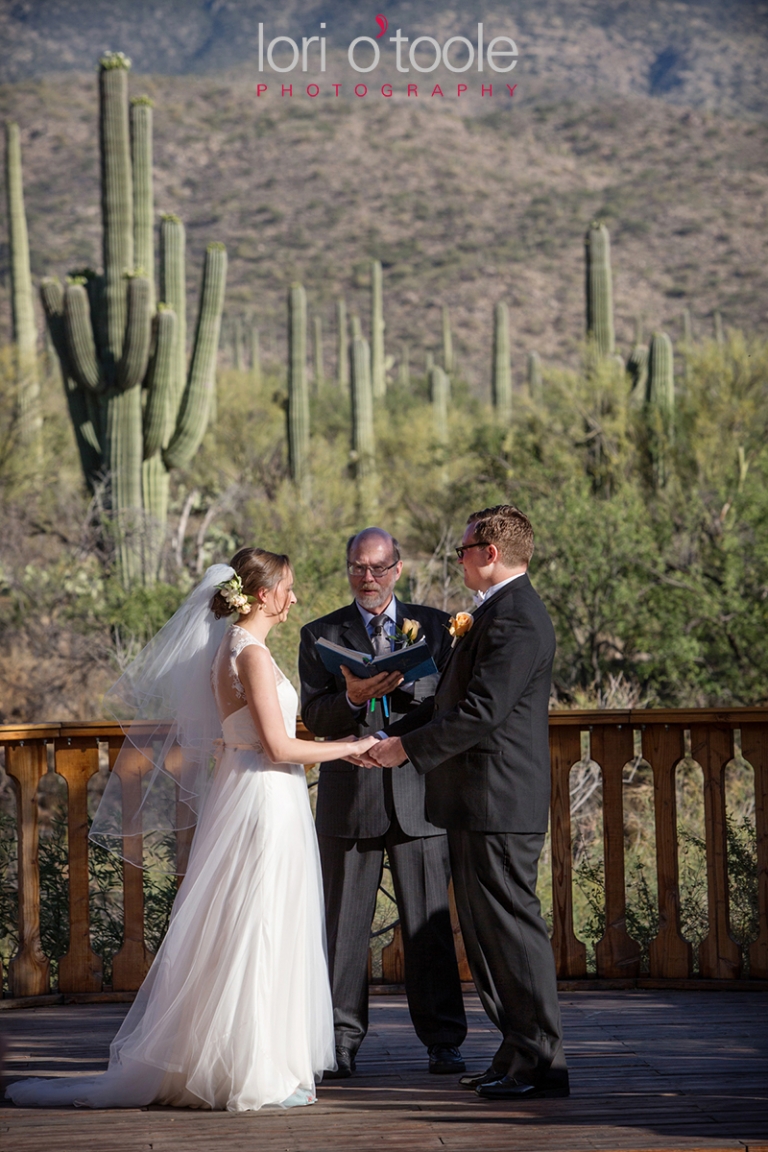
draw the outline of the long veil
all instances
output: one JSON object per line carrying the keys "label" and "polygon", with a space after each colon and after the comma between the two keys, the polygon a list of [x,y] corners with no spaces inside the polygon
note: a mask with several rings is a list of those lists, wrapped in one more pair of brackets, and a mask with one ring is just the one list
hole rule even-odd
{"label": "long veil", "polygon": [[183,870],[185,852],[179,850],[188,843],[205,799],[221,728],[210,679],[212,662],[229,624],[227,619],[216,620],[209,606],[217,585],[235,575],[230,565],[219,564],[209,567],[201,581],[177,611],[131,663],[105,696],[105,704],[123,726],[125,737],[89,832],[91,841],[137,865],[175,873]]}

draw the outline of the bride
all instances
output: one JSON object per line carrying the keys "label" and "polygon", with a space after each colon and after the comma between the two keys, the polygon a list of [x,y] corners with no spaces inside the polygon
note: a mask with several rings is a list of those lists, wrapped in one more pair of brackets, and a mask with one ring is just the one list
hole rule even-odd
{"label": "bride", "polygon": [[[147,840],[169,828],[161,816],[163,793],[172,797],[172,810],[199,813],[186,874],[176,897],[167,935],[111,1047],[108,1070],[101,1076],[22,1080],[9,1086],[6,1096],[22,1107],[71,1104],[97,1108],[138,1107],[154,1104],[240,1111],[314,1103],[316,1079],[335,1067],[333,1019],[325,949],[322,889],[317,844],[302,765],[362,754],[375,738],[319,743],[295,739],[297,693],[270,655],[265,641],[272,627],[285,620],[295,599],[289,558],[256,548],[243,548],[228,566],[214,565],[179,610],[121,677],[111,695],[131,702],[135,715],[124,748],[155,763],[135,813],[128,810],[128,788],[120,806],[121,774],[118,761],[94,822],[92,838],[111,846],[140,830]],[[180,746],[185,766],[167,788],[169,738]],[[160,753],[156,736],[161,718],[167,734],[169,716],[173,723]]]}

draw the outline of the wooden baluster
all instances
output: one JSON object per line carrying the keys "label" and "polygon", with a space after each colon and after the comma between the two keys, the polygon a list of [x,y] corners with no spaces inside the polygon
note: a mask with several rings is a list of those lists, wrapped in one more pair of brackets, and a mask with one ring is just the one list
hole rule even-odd
{"label": "wooden baluster", "polygon": [[466,951],[461,931],[455,899],[453,880],[451,878],[448,891],[451,922],[459,971],[460,980],[464,982],[472,982],[472,977],[467,958]]}
{"label": "wooden baluster", "polygon": [[758,915],[759,933],[757,939],[750,945],[750,978],[768,979],[768,726],[764,724],[742,724],[742,755],[753,766],[755,795],[758,884]]}
{"label": "wooden baluster", "polygon": [[581,759],[580,730],[577,726],[558,726],[550,726],[550,745],[552,772],[551,835],[553,900],[553,932],[552,941],[558,978],[578,978],[586,975],[586,947],[573,933],[572,860],[569,778],[571,767]]}
{"label": "wooden baluster", "polygon": [[[191,847],[196,825],[196,815],[192,808],[184,801],[180,800],[180,790],[177,783],[176,790],[176,819],[177,823],[176,848],[177,885],[180,885],[187,868]],[[180,776],[183,760],[182,750],[175,743],[167,754],[165,762],[166,769],[178,780]]]}
{"label": "wooden baluster", "polygon": [[42,950],[40,935],[40,884],[38,851],[39,829],[38,824],[37,791],[41,778],[47,771],[47,754],[44,740],[6,745],[6,773],[11,779],[17,802],[18,856],[18,907],[19,943],[17,953],[10,962],[8,978],[10,994],[17,997],[43,995],[49,992],[49,962]]}
{"label": "wooden baluster", "polygon": [[[113,990],[118,991],[134,991],[139,988],[152,962],[153,955],[146,947],[144,940],[144,905],[142,857],[143,851],[143,837],[139,835],[124,836],[123,884],[124,888],[124,939],[122,947],[113,957]],[[136,749],[127,745],[117,769],[121,782],[124,800],[137,807],[140,796],[142,775],[151,768],[150,762]],[[110,766],[114,767],[123,743],[110,741]]]}
{"label": "wooden baluster", "polygon": [[643,732],[643,755],[653,769],[656,837],[657,877],[660,925],[658,934],[650,944],[650,973],[651,977],[686,978],[692,974],[693,960],[692,946],[682,935],[680,929],[680,903],[677,840],[675,773],[676,765],[684,755],[683,726],[654,724],[647,726]]}
{"label": "wooden baluster", "polygon": [[404,954],[402,932],[399,923],[394,930],[393,937],[389,945],[382,949],[381,957],[382,963],[382,983],[403,984],[405,979],[404,966]]}
{"label": "wooden baluster", "polygon": [[602,772],[603,827],[605,888],[605,933],[595,947],[597,974],[601,977],[635,977],[640,971],[640,944],[630,937],[626,929],[626,905],[624,863],[623,770],[633,754],[633,737],[631,725],[618,726],[596,725],[591,734],[591,757],[600,764]]}
{"label": "wooden baluster", "polygon": [[55,741],[56,772],[67,782],[68,794],[69,933],[69,951],[59,961],[58,989],[63,992],[99,992],[102,987],[102,960],[91,948],[89,894],[87,782],[99,770],[99,755],[96,737],[84,738],[60,738]]}
{"label": "wooden baluster", "polygon": [[709,931],[699,947],[699,969],[701,977],[728,979],[738,978],[741,966],[741,948],[729,931],[729,904],[727,858],[727,840],[725,810],[725,767],[733,754],[731,727],[710,724],[691,724],[692,757],[701,764],[704,776],[705,830],[707,869],[707,891]]}

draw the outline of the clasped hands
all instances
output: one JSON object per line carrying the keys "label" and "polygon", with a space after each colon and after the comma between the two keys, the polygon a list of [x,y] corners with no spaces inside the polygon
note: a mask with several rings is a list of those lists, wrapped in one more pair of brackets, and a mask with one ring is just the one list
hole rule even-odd
{"label": "clasped hands", "polygon": [[[373,745],[368,747],[358,756],[346,756],[346,760],[358,766],[369,768],[380,767],[396,767],[404,763],[408,758],[403,748],[402,742],[399,737],[388,737],[376,741]],[[368,743],[369,737],[361,738],[361,742]]]}
{"label": "clasped hands", "polygon": [[[342,667],[348,699],[352,704],[362,707],[372,699],[390,694],[404,681],[401,672],[381,673],[369,678],[359,678],[354,676],[347,667]],[[349,756],[344,759],[358,766],[370,768],[377,767],[397,767],[408,759],[399,738],[393,737],[379,740],[372,746],[367,748],[360,756]]]}

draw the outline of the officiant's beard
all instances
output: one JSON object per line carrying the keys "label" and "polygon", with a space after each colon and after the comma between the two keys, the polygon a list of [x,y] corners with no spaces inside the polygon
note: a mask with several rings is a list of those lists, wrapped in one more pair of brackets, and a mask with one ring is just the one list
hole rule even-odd
{"label": "officiant's beard", "polygon": [[355,593],[356,601],[367,611],[375,614],[382,610],[387,606],[393,595],[393,590],[380,587],[381,586],[375,586],[369,590],[358,588]]}

